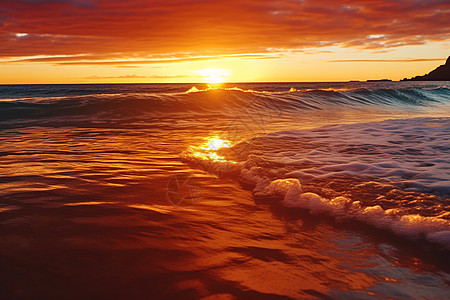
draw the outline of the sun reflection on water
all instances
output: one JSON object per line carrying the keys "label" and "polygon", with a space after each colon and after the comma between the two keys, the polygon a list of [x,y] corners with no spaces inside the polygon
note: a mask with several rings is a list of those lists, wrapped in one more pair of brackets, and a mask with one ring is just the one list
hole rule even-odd
{"label": "sun reflection on water", "polygon": [[211,138],[207,143],[207,145],[208,149],[215,150],[226,147],[231,147],[231,143],[230,141],[218,138]]}
{"label": "sun reflection on water", "polygon": [[208,138],[206,142],[199,146],[191,146],[189,149],[190,154],[195,158],[199,158],[203,160],[222,161],[228,161],[224,156],[218,154],[217,151],[222,148],[228,148],[232,146],[231,141],[227,140],[215,136]]}
{"label": "sun reflection on water", "polygon": [[237,163],[228,159],[224,156],[218,153],[221,149],[225,148],[229,148],[234,145],[232,145],[231,141],[223,139],[217,136],[213,136],[206,139],[204,143],[198,146],[189,146],[187,153],[187,157],[193,159],[198,162],[200,161],[209,162],[221,162],[234,164]]}

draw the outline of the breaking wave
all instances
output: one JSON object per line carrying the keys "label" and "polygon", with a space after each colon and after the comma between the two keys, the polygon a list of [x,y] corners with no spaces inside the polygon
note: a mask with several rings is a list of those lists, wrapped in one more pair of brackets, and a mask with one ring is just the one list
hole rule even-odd
{"label": "breaking wave", "polygon": [[262,111],[275,111],[287,114],[295,114],[305,111],[311,111],[341,109],[378,108],[392,110],[404,110],[434,108],[449,105],[450,90],[447,86],[427,87],[410,87],[398,89],[388,88],[370,88],[302,89],[292,88],[281,91],[260,91],[252,89],[230,88],[212,88],[200,89],[193,87],[188,90],[162,93],[153,91],[149,88],[137,92],[131,90],[98,89],[97,94],[89,94],[90,90],[77,89],[75,94],[69,88],[50,91],[43,89],[42,93],[46,97],[39,97],[39,91],[32,90],[34,96],[30,98],[26,91],[27,87],[22,89],[2,86],[0,90],[0,112],[0,121],[50,118],[117,119],[138,118],[185,113],[190,114],[206,114],[210,113],[215,115],[234,116],[240,114],[243,110]]}
{"label": "breaking wave", "polygon": [[417,118],[402,120],[391,120],[372,123],[328,126],[310,130],[295,130],[276,132],[242,142],[230,147],[222,147],[211,154],[201,148],[190,148],[181,156],[184,161],[196,167],[218,175],[236,178],[251,189],[255,198],[264,201],[276,201],[289,208],[307,209],[311,214],[327,214],[339,220],[348,220],[362,222],[380,229],[385,229],[410,239],[425,239],[450,250],[450,206],[448,202],[450,195],[450,168],[448,160],[450,149],[447,142],[450,137],[450,118]]}

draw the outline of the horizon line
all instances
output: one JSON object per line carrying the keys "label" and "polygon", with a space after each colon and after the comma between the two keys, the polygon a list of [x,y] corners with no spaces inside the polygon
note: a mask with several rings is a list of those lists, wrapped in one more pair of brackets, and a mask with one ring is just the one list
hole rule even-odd
{"label": "horizon line", "polygon": [[195,84],[210,85],[214,85],[218,86],[226,84],[259,84],[282,83],[351,83],[362,82],[360,83],[381,82],[401,82],[401,80],[381,79],[368,79],[366,80],[355,80],[333,81],[248,81],[224,82],[219,84],[215,83],[197,82],[110,82],[82,83],[76,82],[78,83],[0,83],[0,87],[2,85],[83,85],[114,84]]}

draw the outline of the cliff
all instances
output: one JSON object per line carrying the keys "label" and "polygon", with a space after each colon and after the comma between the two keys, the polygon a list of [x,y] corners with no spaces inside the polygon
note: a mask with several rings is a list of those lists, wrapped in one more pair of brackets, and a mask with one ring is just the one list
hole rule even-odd
{"label": "cliff", "polygon": [[416,76],[410,79],[404,78],[403,81],[407,80],[416,81],[450,81],[450,55],[447,59],[445,64],[438,67],[434,70],[427,74],[422,76]]}

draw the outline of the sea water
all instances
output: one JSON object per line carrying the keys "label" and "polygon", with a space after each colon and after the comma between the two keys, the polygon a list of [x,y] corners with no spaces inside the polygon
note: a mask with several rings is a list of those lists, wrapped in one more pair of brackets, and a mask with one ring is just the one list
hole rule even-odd
{"label": "sea water", "polygon": [[53,299],[242,298],[347,299],[412,298],[445,299],[450,295],[450,159],[450,82],[353,82],[345,83],[243,83],[212,86],[200,84],[11,85],[0,85],[0,299]]}

